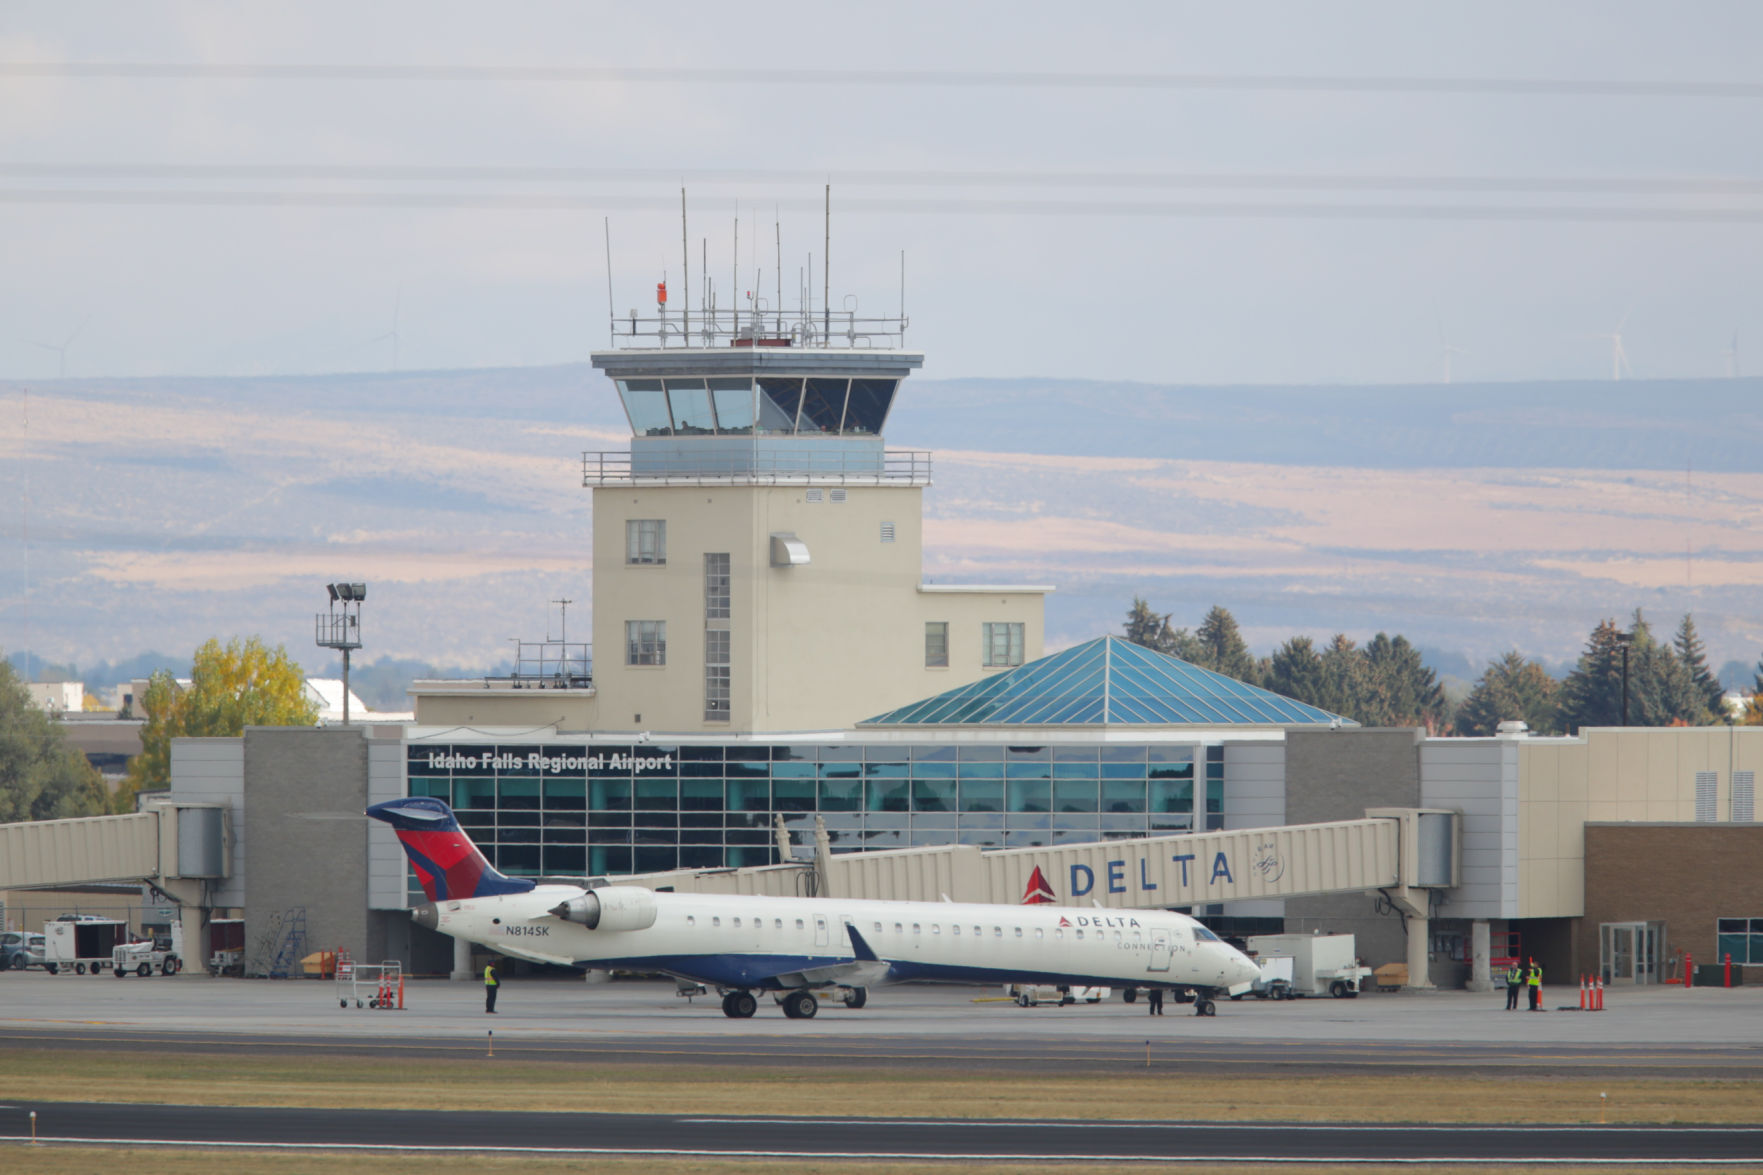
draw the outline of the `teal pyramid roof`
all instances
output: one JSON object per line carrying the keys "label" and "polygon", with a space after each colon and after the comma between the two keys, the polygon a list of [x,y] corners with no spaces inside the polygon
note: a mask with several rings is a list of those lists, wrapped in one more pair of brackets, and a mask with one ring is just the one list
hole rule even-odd
{"label": "teal pyramid roof", "polygon": [[860,726],[1047,725],[1328,725],[1350,722],[1333,714],[1113,636],[1104,636],[973,683],[865,720]]}

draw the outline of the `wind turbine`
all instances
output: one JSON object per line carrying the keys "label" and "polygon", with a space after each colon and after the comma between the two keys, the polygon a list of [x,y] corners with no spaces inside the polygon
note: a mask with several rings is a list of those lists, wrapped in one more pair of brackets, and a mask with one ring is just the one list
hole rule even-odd
{"label": "wind turbine", "polygon": [[56,353],[58,358],[58,378],[64,378],[66,374],[66,362],[67,352],[72,343],[89,322],[91,315],[87,315],[73,331],[69,333],[60,345],[51,344],[31,339],[32,344],[46,350]]}
{"label": "wind turbine", "polygon": [[1438,336],[1442,354],[1443,366],[1443,381],[1446,385],[1453,383],[1453,356],[1469,354],[1466,349],[1452,345],[1447,340],[1440,321],[1438,325]]}
{"label": "wind turbine", "polygon": [[1621,381],[1624,370],[1632,379],[1633,371],[1624,347],[1622,331],[1632,313],[1632,309],[1622,317],[1614,332],[1596,333],[1590,337],[1609,340],[1611,344],[1612,381]]}
{"label": "wind turbine", "polygon": [[401,287],[395,291],[394,306],[391,327],[389,331],[371,340],[370,345],[389,340],[392,345],[392,370],[395,374],[399,369],[399,317],[401,305]]}

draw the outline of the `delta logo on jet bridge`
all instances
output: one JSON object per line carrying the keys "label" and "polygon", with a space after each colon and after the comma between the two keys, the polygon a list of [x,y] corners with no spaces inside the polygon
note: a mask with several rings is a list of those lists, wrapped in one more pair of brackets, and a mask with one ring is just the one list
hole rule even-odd
{"label": "delta logo on jet bridge", "polygon": [[[1058,898],[1041,868],[1035,865],[1031,873],[1021,904],[1057,904]],[[1256,846],[1254,870],[1269,882],[1276,881],[1284,874],[1284,867],[1270,841]],[[1096,871],[1089,865],[1074,862],[1070,867],[1070,897],[1080,898],[1095,894],[1098,881]],[[1102,867],[1106,894],[1122,894],[1129,892],[1128,858],[1106,861]],[[1228,852],[1221,850],[1214,853],[1204,885],[1234,884],[1235,877]],[[1169,860],[1180,867],[1180,887],[1184,889],[1192,886],[1203,865],[1196,865],[1196,853],[1171,854]],[[1159,882],[1149,876],[1149,856],[1136,858],[1138,866],[1137,891],[1149,893],[1160,889]]]}

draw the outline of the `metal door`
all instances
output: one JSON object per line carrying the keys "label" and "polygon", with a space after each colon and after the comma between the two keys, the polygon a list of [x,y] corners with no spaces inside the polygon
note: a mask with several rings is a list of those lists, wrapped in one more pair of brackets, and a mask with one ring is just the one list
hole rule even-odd
{"label": "metal door", "polygon": [[1662,964],[1666,956],[1665,924],[1661,922],[1626,922],[1601,924],[1600,972],[1605,983],[1654,984],[1661,982],[1663,974]]}
{"label": "metal door", "polygon": [[1151,936],[1148,970],[1156,972],[1167,972],[1170,968],[1171,955],[1170,932],[1166,929],[1152,929]]}

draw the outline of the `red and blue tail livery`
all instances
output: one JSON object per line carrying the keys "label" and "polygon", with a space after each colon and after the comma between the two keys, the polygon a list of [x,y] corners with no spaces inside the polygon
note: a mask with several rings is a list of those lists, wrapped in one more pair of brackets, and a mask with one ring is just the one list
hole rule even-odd
{"label": "red and blue tail livery", "polygon": [[411,797],[369,806],[365,815],[387,823],[395,830],[429,901],[458,900],[529,892],[536,887],[533,881],[510,878],[496,871],[461,828],[448,804],[432,797]]}

